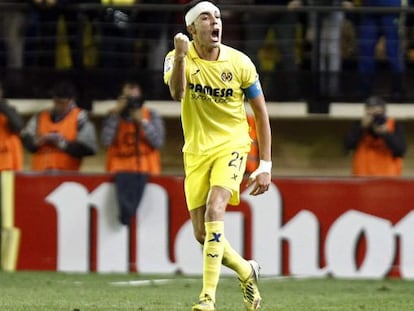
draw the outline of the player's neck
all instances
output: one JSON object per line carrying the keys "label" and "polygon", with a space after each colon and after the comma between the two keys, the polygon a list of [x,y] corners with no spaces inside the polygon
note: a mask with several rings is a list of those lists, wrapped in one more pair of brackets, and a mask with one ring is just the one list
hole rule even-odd
{"label": "player's neck", "polygon": [[218,47],[208,47],[201,45],[200,45],[195,42],[194,41],[194,46],[197,53],[200,58],[206,60],[211,61],[215,61],[218,59],[220,52],[220,48]]}

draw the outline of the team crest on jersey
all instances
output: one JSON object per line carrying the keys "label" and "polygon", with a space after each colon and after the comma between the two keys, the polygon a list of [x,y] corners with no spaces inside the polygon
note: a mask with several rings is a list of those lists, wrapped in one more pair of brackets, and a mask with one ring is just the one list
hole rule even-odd
{"label": "team crest on jersey", "polygon": [[221,74],[221,78],[223,82],[230,82],[232,80],[233,76],[234,75],[230,72],[224,72]]}

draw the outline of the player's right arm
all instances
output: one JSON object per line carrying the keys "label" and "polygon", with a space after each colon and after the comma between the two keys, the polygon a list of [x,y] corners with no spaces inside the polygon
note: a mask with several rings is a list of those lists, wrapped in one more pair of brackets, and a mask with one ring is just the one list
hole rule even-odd
{"label": "player's right arm", "polygon": [[185,90],[186,83],[185,70],[185,60],[189,47],[189,38],[185,34],[179,33],[174,36],[174,46],[175,48],[174,61],[170,78],[169,79],[169,84],[168,82],[170,93],[173,99],[179,101],[183,98]]}

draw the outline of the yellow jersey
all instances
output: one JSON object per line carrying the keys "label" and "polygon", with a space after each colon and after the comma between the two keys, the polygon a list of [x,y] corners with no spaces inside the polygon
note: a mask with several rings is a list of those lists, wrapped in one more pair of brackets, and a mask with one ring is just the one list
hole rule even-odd
{"label": "yellow jersey", "polygon": [[[224,148],[246,146],[250,148],[249,126],[248,126],[244,104],[244,89],[248,88],[258,80],[258,76],[255,66],[247,55],[231,47],[221,44],[219,58],[215,61],[209,61],[201,59],[196,52],[193,41],[191,43],[186,58],[185,72],[187,83],[181,105],[181,118],[185,142],[183,148],[183,152],[208,155]],[[168,85],[174,63],[174,49],[166,55],[164,65],[164,82]]]}

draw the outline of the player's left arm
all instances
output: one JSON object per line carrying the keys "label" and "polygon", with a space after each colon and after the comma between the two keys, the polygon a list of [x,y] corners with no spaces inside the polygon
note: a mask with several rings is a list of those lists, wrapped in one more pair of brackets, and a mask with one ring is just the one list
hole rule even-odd
{"label": "player's left arm", "polygon": [[[268,190],[271,180],[271,170],[272,166],[271,149],[271,128],[264,96],[259,86],[256,91],[250,92],[248,88],[246,91],[246,95],[255,117],[258,144],[260,159],[259,167],[250,175],[247,185],[255,184],[250,194],[255,195],[261,194]],[[253,85],[252,87],[257,87]]]}

